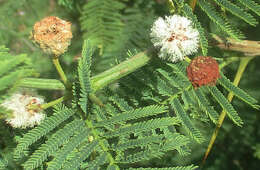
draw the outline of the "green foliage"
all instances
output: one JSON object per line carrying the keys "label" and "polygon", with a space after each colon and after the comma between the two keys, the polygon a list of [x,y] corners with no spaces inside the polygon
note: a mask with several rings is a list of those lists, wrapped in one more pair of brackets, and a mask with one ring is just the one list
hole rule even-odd
{"label": "green foliage", "polygon": [[[191,165],[194,161],[187,161],[188,157],[198,154],[201,159],[202,145],[207,141],[209,134],[205,132],[212,123],[217,124],[221,110],[226,111],[230,119],[238,126],[247,125],[245,115],[239,113],[233,108],[237,106],[236,102],[230,103],[225,95],[231,92],[243,102],[255,109],[259,108],[257,100],[239,87],[234,86],[224,74],[225,70],[221,70],[221,77],[217,82],[217,86],[194,88],[187,77],[186,68],[190,62],[167,63],[158,59],[156,56],[152,57],[149,64],[122,78],[113,84],[97,92],[95,90],[95,83],[91,77],[101,70],[105,70],[124,59],[134,57],[140,51],[150,47],[149,32],[154,17],[166,14],[159,1],[141,0],[126,1],[108,0],[95,0],[83,1],[57,0],[58,4],[70,9],[68,14],[75,32],[72,53],[65,54],[62,62],[71,84],[59,89],[65,91],[66,102],[56,105],[53,110],[47,110],[48,116],[41,124],[31,129],[22,131],[11,129],[18,146],[13,151],[4,145],[0,145],[0,168],[19,169],[21,165],[25,169],[110,169],[124,169],[195,170],[198,166]],[[184,15],[193,21],[194,27],[200,32],[200,45],[203,55],[214,55],[214,47],[209,50],[208,33],[212,33],[206,24],[211,21],[230,37],[240,39],[244,37],[234,25],[234,21],[228,14],[236,16],[239,21],[243,20],[249,24],[255,26],[257,21],[250,11],[260,15],[259,5],[251,0],[228,1],[224,0],[198,0],[194,13],[186,1],[178,0],[174,4],[178,13]],[[6,48],[0,46],[0,93],[6,95],[11,94],[15,88],[19,79],[33,75],[32,65],[26,54],[15,55],[8,53]],[[43,81],[36,81],[32,84],[27,83],[27,87],[35,87],[43,89],[39,84],[51,90],[49,84],[60,81],[47,79]],[[40,6],[36,1],[20,1],[8,13],[15,13],[24,3],[26,7],[30,8],[28,4]],[[0,31],[0,38],[4,39],[6,44],[13,42],[10,37],[19,36],[10,30],[6,35]],[[81,55],[77,64],[72,62],[72,56],[77,53],[81,45],[81,37],[88,40],[84,41]],[[28,36],[34,19],[29,19],[32,23],[26,23],[30,26],[22,34]],[[49,92],[44,94],[50,98],[64,93],[55,92],[53,96]],[[12,0],[4,3],[6,8],[17,2]],[[6,151],[10,151],[12,157],[6,161]],[[30,45],[32,52],[32,57],[36,54],[34,47]],[[4,15],[4,10],[0,6],[0,13]],[[36,62],[36,68],[42,68],[40,64]],[[124,74],[125,69],[119,72],[114,74]],[[30,80],[22,79],[23,85]],[[178,157],[186,156],[178,161],[176,161]],[[220,64],[226,61],[219,58]],[[0,112],[7,112],[2,107]],[[226,51],[225,56],[232,55]],[[74,27],[80,26],[80,31]],[[258,156],[258,146],[255,152]],[[100,51],[95,52],[96,46]],[[49,14],[51,9],[45,10]],[[11,135],[6,133],[0,136]],[[197,154],[194,147],[199,150]],[[66,17],[65,13],[59,14]],[[12,26],[8,25],[7,31]],[[187,164],[191,166],[179,166]],[[70,57],[67,61],[65,56]],[[219,11],[220,6],[223,11]]]}
{"label": "green foliage", "polygon": [[171,104],[174,109],[177,116],[182,122],[185,127],[188,131],[194,138],[194,139],[200,143],[203,142],[204,139],[198,129],[195,128],[190,119],[185,112],[179,100],[175,98],[175,99],[172,100]]}
{"label": "green foliage", "polygon": [[119,37],[121,33],[122,35],[122,30],[124,25],[122,21],[122,16],[120,12],[125,6],[124,4],[118,1],[114,0],[109,1],[105,0],[93,0],[85,4],[83,8],[83,13],[81,17],[81,28],[85,33],[83,38],[87,38],[91,39],[95,47],[99,47],[103,50],[108,48],[112,45],[116,43],[117,37]]}
{"label": "green foliage", "polygon": [[256,3],[252,0],[237,0],[246,7],[253,11],[254,12],[259,16],[260,16],[260,5]]}
{"label": "green foliage", "polygon": [[227,0],[214,0],[216,3],[225,9],[229,11],[236,16],[240,18],[246,22],[253,26],[256,26],[258,23],[256,19],[250,14],[245,11],[238,6],[234,4]]}
{"label": "green foliage", "polygon": [[238,115],[238,114],[233,107],[225,97],[218,89],[219,88],[217,88],[213,86],[214,87],[207,87],[207,88],[210,92],[211,94],[217,101],[221,106],[223,109],[223,110],[227,112],[227,114],[232,121],[239,126],[242,126],[243,122],[239,116]]}
{"label": "green foliage", "polygon": [[7,166],[7,163],[4,159],[0,158],[0,170],[4,170]]}
{"label": "green foliage", "polygon": [[192,165],[193,166],[184,167],[180,167],[166,168],[130,168],[130,170],[195,170],[196,168],[196,167]]}
{"label": "green foliage", "polygon": [[210,3],[205,1],[206,0],[199,0],[198,3],[200,7],[208,16],[219,28],[226,33],[231,37],[235,39],[240,39],[244,38],[244,36],[241,32],[236,29],[228,22],[214,9]]}
{"label": "green foliage", "polygon": [[22,139],[17,146],[15,151],[14,154],[15,159],[19,159],[22,156],[23,152],[27,150],[30,145],[31,145],[44,136],[50,132],[55,128],[61,123],[72,116],[75,112],[71,109],[69,109],[62,105],[60,105],[56,107],[54,111],[55,114],[52,116],[45,119],[41,124],[41,125],[33,129],[24,135]]}
{"label": "green foliage", "polygon": [[89,41],[85,41],[83,45],[82,54],[82,58],[80,58],[78,65],[78,76],[80,88],[80,100],[79,104],[84,113],[88,112],[87,111],[88,95],[90,93],[91,93],[90,75],[91,59],[92,56],[94,51],[93,50],[91,46]]}
{"label": "green foliage", "polygon": [[15,56],[9,53],[7,48],[6,48],[2,46],[0,48],[0,61],[1,59],[0,68],[0,91],[2,92],[6,90],[11,89],[15,83],[13,82],[16,82],[17,83],[20,79],[28,76],[32,76],[35,73],[32,68],[30,59],[24,54],[22,54]]}
{"label": "green foliage", "polygon": [[[31,60],[25,54],[15,55],[11,54],[8,49],[3,46],[0,46],[0,61],[1,59],[0,66],[0,92],[1,96],[0,99],[0,103],[17,89],[17,85],[21,79],[26,77],[35,75],[35,71],[32,68]],[[9,111],[1,107],[0,108],[0,117],[2,117],[1,114],[4,113],[3,117],[5,117]]]}

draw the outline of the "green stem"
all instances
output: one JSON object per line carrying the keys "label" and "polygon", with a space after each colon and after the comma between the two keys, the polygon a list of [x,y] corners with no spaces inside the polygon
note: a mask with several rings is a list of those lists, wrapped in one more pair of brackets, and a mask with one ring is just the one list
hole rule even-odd
{"label": "green stem", "polygon": [[65,96],[61,97],[48,103],[42,104],[40,107],[40,108],[45,109],[46,109],[55,105],[62,102],[63,100],[64,102],[65,97],[63,97]]}
{"label": "green stem", "polygon": [[[221,127],[226,115],[226,111],[224,110],[223,110],[220,115],[217,125],[212,135],[211,139],[204,156],[202,163],[203,166],[212,148],[219,131],[220,127]],[[238,86],[239,83],[247,65],[248,65],[249,61],[255,57],[244,57],[246,58],[241,58],[239,67],[238,69],[235,77],[233,83],[236,86]],[[234,94],[231,92],[230,91],[227,98],[229,102],[231,102],[233,98]]]}
{"label": "green stem", "polygon": [[56,69],[58,72],[62,81],[63,81],[66,87],[67,83],[67,79],[65,74],[59,62],[58,56],[57,58],[55,55],[55,58],[54,56],[52,60],[54,65],[55,65]]}
{"label": "green stem", "polygon": [[36,89],[53,90],[65,90],[65,86],[64,85],[60,80],[53,79],[49,79],[33,78],[25,78],[21,80],[20,80],[18,84],[19,87],[32,88]]}
{"label": "green stem", "polygon": [[40,105],[35,105],[35,104],[28,106],[28,109],[33,109],[31,110],[38,109],[43,109],[44,110],[57,104],[60,103],[65,100],[65,99],[64,95],[63,97],[61,97],[48,103],[43,104],[39,106]]}
{"label": "green stem", "polygon": [[100,89],[101,89],[107,85],[135,71],[139,68],[145,65],[150,61],[151,57],[148,56],[148,51],[143,52],[139,53],[138,54],[125,61],[114,67],[91,78],[92,86],[94,92]]}
{"label": "green stem", "polygon": [[104,105],[102,102],[95,94],[91,93],[89,95],[89,99],[94,103],[100,106],[101,107],[105,106]]}
{"label": "green stem", "polygon": [[98,140],[99,142],[99,144],[103,151],[107,152],[107,154],[108,152],[107,157],[110,163],[110,165],[113,165],[115,162],[114,158],[112,156],[109,152],[109,150],[105,145],[102,140],[102,139],[99,138],[98,133],[95,129],[91,121],[87,120],[86,121],[86,125],[90,128],[92,133],[94,137],[94,139]]}
{"label": "green stem", "polygon": [[233,62],[238,61],[241,59],[238,57],[231,57],[229,58],[228,59],[228,60],[220,64],[219,67],[221,69]]}

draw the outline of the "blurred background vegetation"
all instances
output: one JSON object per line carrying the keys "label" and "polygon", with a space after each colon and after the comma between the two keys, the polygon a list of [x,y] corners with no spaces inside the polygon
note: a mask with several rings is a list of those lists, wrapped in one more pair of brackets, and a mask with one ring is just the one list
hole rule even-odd
{"label": "blurred background vegetation", "polygon": [[[80,55],[83,38],[86,34],[85,30],[82,27],[81,16],[84,11],[83,6],[87,0],[70,0],[0,0],[0,45],[5,45],[14,54],[26,53],[31,59],[34,64],[35,69],[39,74],[41,78],[58,78],[50,59],[29,39],[34,23],[47,16],[57,16],[68,21],[72,22],[73,36],[72,44],[69,48],[68,52],[64,55],[61,61],[67,73],[73,73],[73,67],[76,63],[77,59]],[[240,115],[244,122],[244,126],[240,128],[236,126],[229,120],[225,120],[215,144],[211,153],[203,168],[211,170],[254,170],[259,169],[260,161],[260,113],[244,103],[234,98],[233,102]],[[101,47],[99,52],[105,55],[112,55],[115,57],[107,57],[111,60],[110,64],[105,66],[100,63],[101,59],[94,59],[94,74],[104,70],[121,61],[126,58],[127,47],[132,45],[126,42],[131,41],[135,42],[138,49],[144,49],[150,46],[149,42],[149,28],[156,16],[162,16],[169,13],[164,0],[121,0],[126,6],[122,11],[126,14],[132,10],[130,17],[134,15],[139,22],[139,26],[143,27],[140,32],[146,37],[139,40],[137,33],[129,33],[129,38],[125,40],[120,52],[112,53],[103,47]],[[260,56],[256,56],[249,64],[243,76],[239,86],[259,101],[260,101]],[[169,153],[164,160],[153,160],[148,164],[161,165],[182,165],[192,164],[199,165],[208,144],[208,140],[200,145],[198,144],[191,147],[192,152],[189,156],[183,157],[175,156],[175,153]],[[0,124],[0,150],[8,154],[8,147],[15,146],[14,134],[13,130],[2,122]],[[244,24],[232,17],[233,24],[239,25],[240,29],[244,32],[248,40],[260,41],[260,26],[254,27]],[[209,122],[199,123],[200,129],[209,140],[215,127],[212,123]],[[235,62],[226,67],[225,72],[226,76],[232,80],[239,64]],[[220,58],[230,55],[230,52],[222,51],[211,47],[210,51]],[[219,32],[212,24],[206,21],[203,24],[210,33]],[[130,19],[124,18],[128,27],[133,26]],[[54,99],[57,94],[53,93],[47,96]],[[202,18],[206,16],[198,12],[198,16]],[[143,12],[141,16],[135,9]],[[44,95],[45,92],[40,92]],[[124,53],[126,55],[119,55]]]}

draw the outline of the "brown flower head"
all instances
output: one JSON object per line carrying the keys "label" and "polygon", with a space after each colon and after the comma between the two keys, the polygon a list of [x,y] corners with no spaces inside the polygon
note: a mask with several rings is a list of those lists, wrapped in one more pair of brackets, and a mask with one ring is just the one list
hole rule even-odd
{"label": "brown flower head", "polygon": [[71,23],[54,16],[50,16],[45,18],[40,21],[35,23],[34,28],[32,34],[32,39],[42,48],[44,52],[53,54],[56,56],[58,56],[64,53],[67,49],[70,44],[70,41],[72,37],[71,27]]}
{"label": "brown flower head", "polygon": [[188,77],[192,84],[195,88],[205,85],[215,85],[215,84],[217,80],[220,76],[219,72],[219,68],[218,64],[216,60],[210,57],[199,56],[195,58],[194,58],[191,62],[187,68],[187,73]]}

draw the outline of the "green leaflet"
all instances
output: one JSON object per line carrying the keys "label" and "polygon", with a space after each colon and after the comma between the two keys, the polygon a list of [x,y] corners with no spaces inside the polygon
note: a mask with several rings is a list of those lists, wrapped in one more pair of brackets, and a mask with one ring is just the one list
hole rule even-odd
{"label": "green leaflet", "polygon": [[202,90],[200,88],[195,91],[195,95],[200,106],[205,113],[207,113],[211,120],[216,124],[218,121],[219,115],[215,110],[213,106],[211,106],[208,100],[205,95],[204,95]]}
{"label": "green leaflet", "polygon": [[32,68],[32,64],[30,59],[25,54],[15,55],[11,54],[8,49],[3,46],[0,46],[0,92],[5,94],[6,95],[1,95],[0,100],[0,102],[13,93],[17,88],[17,83],[23,78],[35,75],[35,71]]}
{"label": "green leaflet", "polygon": [[70,117],[75,113],[73,110],[69,109],[64,106],[60,105],[61,106],[56,106],[56,108],[53,112],[57,113],[50,117],[47,117],[40,125],[35,128],[31,130],[23,136],[23,138],[18,141],[18,144],[15,150],[14,155],[15,159],[19,159],[22,155],[24,151],[28,149],[28,147],[51,131],[55,128],[61,123]]}
{"label": "green leaflet", "polygon": [[128,170],[194,170],[198,168],[197,166],[191,165],[189,166],[182,166],[176,167],[162,168],[131,168]]}
{"label": "green leaflet", "polygon": [[231,92],[240,99],[254,108],[258,109],[259,108],[259,104],[258,106],[257,103],[258,101],[249,95],[244,91],[238,87],[233,85],[233,84],[229,79],[228,80],[222,72],[221,74],[221,78],[218,79],[218,82],[226,89]]}
{"label": "green leaflet", "polygon": [[132,133],[139,133],[145,131],[162,127],[166,127],[172,125],[177,125],[179,122],[180,121],[176,118],[157,118],[159,119],[154,119],[144,122],[136,123],[128,127],[124,127],[120,128],[117,130],[110,132],[104,134],[104,137],[109,138],[110,138],[122,135],[126,135]]}
{"label": "green leaflet", "polygon": [[121,20],[122,18],[122,14],[120,14],[120,10],[122,10],[126,6],[121,2],[113,0],[109,1],[105,0],[94,0],[85,4],[83,8],[83,12],[81,17],[80,19],[81,23],[81,27],[84,32],[84,37],[92,40],[94,46],[97,47],[101,48],[102,50],[105,49],[114,44],[116,44],[117,37],[120,37],[121,32],[122,34],[124,24]]}
{"label": "green leaflet", "polygon": [[243,10],[238,6],[231,2],[227,0],[214,0],[216,3],[224,8],[229,11],[236,16],[240,18],[246,22],[253,26],[256,26],[258,23],[256,19],[250,14]]}
{"label": "green leaflet", "polygon": [[115,148],[112,148],[116,151],[121,150],[125,150],[131,148],[147,146],[148,144],[155,143],[161,143],[163,139],[164,135],[160,135],[158,136],[151,136],[145,137],[138,139],[133,139],[126,142],[125,143],[121,143],[113,147]]}
{"label": "green leaflet", "polygon": [[181,121],[184,126],[192,137],[199,143],[202,143],[204,140],[204,138],[200,132],[192,123],[189,117],[185,111],[184,110],[180,102],[177,98],[174,98],[170,103],[174,110],[177,116]]}
{"label": "green leaflet", "polygon": [[192,10],[188,4],[185,4],[183,8],[184,10],[185,15],[192,20],[196,28],[199,32],[200,36],[200,46],[202,50],[203,55],[206,56],[207,56],[208,48],[208,41],[205,35],[205,33],[204,29],[201,25],[196,16],[196,15],[193,14]]}
{"label": "green leaflet", "polygon": [[229,117],[236,125],[241,126],[243,125],[243,121],[241,119],[238,114],[233,107],[225,97],[218,89],[217,87],[213,86],[211,87],[207,87],[207,88],[210,92],[212,95],[226,112]]}
{"label": "green leaflet", "polygon": [[54,134],[47,140],[46,144],[42,144],[30,157],[23,165],[24,168],[29,170],[32,169],[32,170],[36,168],[42,164],[47,158],[49,156],[53,153],[58,150],[58,146],[59,147],[67,141],[79,127],[84,126],[84,123],[80,120],[75,120],[70,123],[69,123],[63,128],[59,130]]}
{"label": "green leaflet", "polygon": [[80,87],[80,93],[79,104],[84,113],[87,113],[87,109],[88,97],[89,93],[91,93],[91,87],[90,76],[91,58],[93,54],[94,51],[91,45],[89,40],[85,40],[83,46],[82,52],[82,56],[79,61],[78,64],[78,76]]}
{"label": "green leaflet", "polygon": [[244,37],[240,32],[231,26],[231,24],[221,17],[217,11],[212,7],[212,5],[204,0],[199,0],[197,1],[200,7],[208,16],[211,20],[215,23],[225,32],[231,37],[238,40],[241,39],[245,38]]}
{"label": "green leaflet", "polygon": [[89,133],[89,131],[85,128],[82,125],[82,128],[78,129],[75,135],[70,139],[68,143],[63,146],[59,151],[54,154],[54,159],[48,163],[48,165],[47,170],[56,170],[61,169],[69,154],[76,148],[88,137]]}
{"label": "green leaflet", "polygon": [[101,166],[107,162],[107,157],[106,153],[102,153],[101,155],[97,157],[94,161],[91,162],[86,164],[82,164],[81,168],[84,169],[88,167],[88,170],[95,170],[99,168]]}
{"label": "green leaflet", "polygon": [[260,16],[260,5],[256,3],[252,0],[237,0],[246,7],[253,11],[254,12],[259,16]]}
{"label": "green leaflet", "polygon": [[69,159],[67,160],[63,166],[63,169],[66,170],[77,169],[85,159],[89,157],[89,156],[94,150],[98,145],[98,141],[94,140],[89,144],[88,145],[84,145],[77,150],[75,150],[69,155]]}
{"label": "green leaflet", "polygon": [[125,112],[122,113],[117,116],[112,117],[110,120],[106,120],[95,124],[93,125],[97,127],[100,126],[104,126],[118,123],[123,122],[125,122],[129,120],[136,119],[140,118],[154,115],[162,113],[166,111],[166,107],[162,106],[154,105],[150,106],[149,106],[142,108],[140,108],[138,109]]}

